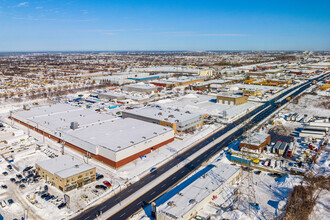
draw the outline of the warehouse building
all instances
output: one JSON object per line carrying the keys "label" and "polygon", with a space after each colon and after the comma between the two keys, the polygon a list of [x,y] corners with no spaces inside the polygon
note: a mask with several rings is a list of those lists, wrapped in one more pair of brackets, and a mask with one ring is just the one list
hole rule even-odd
{"label": "warehouse building", "polygon": [[233,105],[240,105],[246,103],[247,103],[248,99],[248,97],[239,95],[220,95],[218,96],[217,97],[217,102],[222,104]]}
{"label": "warehouse building", "polygon": [[72,157],[65,155],[59,157],[35,163],[37,173],[46,181],[60,190],[65,193],[74,189],[82,187],[87,184],[95,181],[96,175],[96,168],[88,164],[80,162],[76,160]]}
{"label": "warehouse building", "polygon": [[98,98],[100,99],[111,100],[124,100],[126,99],[125,95],[120,93],[116,93],[112,91],[104,93],[102,93],[98,94]]}
{"label": "warehouse building", "polygon": [[153,85],[143,84],[129,84],[131,85],[127,85],[123,87],[123,90],[129,92],[137,92],[149,94],[152,93],[157,93],[158,91],[158,87]]}
{"label": "warehouse building", "polygon": [[178,109],[173,110],[169,109],[163,109],[159,107],[144,107],[146,108],[133,109],[122,112],[122,118],[132,118],[165,126],[170,127],[174,129],[175,133],[184,131],[204,125],[203,124],[203,119],[206,115],[193,114],[187,111],[185,112],[181,111]]}
{"label": "warehouse building", "polygon": [[[226,193],[225,188],[227,184],[232,185],[241,177],[242,173],[241,168],[233,166],[226,164],[221,163],[216,166],[214,166],[201,177],[196,180],[178,192],[173,192],[174,195],[162,204],[158,204],[156,199],[156,212],[157,220],[177,220],[192,219],[201,209],[215,198],[217,198],[222,192]],[[167,193],[172,193],[171,191]],[[166,194],[162,196],[166,196]]]}
{"label": "warehouse building", "polygon": [[262,96],[263,94],[262,90],[248,89],[244,89],[243,91],[243,95],[246,96],[251,96],[255,97]]}
{"label": "warehouse building", "polygon": [[58,103],[58,104],[44,106],[33,108],[28,111],[19,111],[11,112],[11,118],[16,121],[24,125],[30,129],[40,133],[46,137],[63,144],[80,152],[116,168],[120,167],[152,151],[173,141],[174,139],[174,129],[130,118],[126,119],[116,118],[106,114],[101,114],[94,111],[81,108],[65,104]]}
{"label": "warehouse building", "polygon": [[258,133],[252,133],[251,136],[245,139],[241,142],[240,143],[239,147],[240,149],[244,147],[244,148],[248,148],[254,150],[258,150],[259,152],[263,152],[264,148],[268,145],[270,144],[270,137],[272,137],[268,134]]}

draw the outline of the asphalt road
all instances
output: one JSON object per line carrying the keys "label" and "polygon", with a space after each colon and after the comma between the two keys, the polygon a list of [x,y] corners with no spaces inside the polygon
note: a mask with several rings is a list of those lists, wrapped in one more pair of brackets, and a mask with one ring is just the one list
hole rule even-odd
{"label": "asphalt road", "polygon": [[[279,106],[276,101],[299,87],[296,87],[283,93],[277,97],[245,115],[209,137],[203,140],[157,169],[157,172],[150,173],[141,179],[102,203],[87,210],[72,219],[76,220],[81,219],[87,220],[88,219],[94,219],[101,211],[103,213],[110,209],[143,187],[150,182],[154,180],[190,156],[200,149],[206,146],[206,145],[229,131],[246,120],[254,116],[252,120],[219,143],[209,149],[187,164],[182,168],[159,184],[132,202],[127,206],[109,218],[115,220],[128,218],[142,208],[144,202],[148,203],[152,201],[160,195],[168,190],[178,182],[188,175],[197,168],[205,161],[209,159],[222,149],[241,136],[246,131],[265,118],[274,112]],[[306,89],[310,87],[312,80],[311,80],[301,85],[300,84],[300,89],[290,95],[291,98],[296,96]],[[282,105],[285,104],[288,100],[284,99],[278,104]],[[321,80],[326,76],[321,76],[316,80]]]}

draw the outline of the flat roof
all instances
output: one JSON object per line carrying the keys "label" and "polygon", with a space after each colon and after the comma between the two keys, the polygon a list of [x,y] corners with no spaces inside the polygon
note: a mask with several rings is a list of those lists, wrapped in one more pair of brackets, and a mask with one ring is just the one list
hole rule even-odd
{"label": "flat roof", "polygon": [[65,133],[97,146],[100,146],[115,152],[122,150],[138,143],[143,142],[156,137],[164,133],[170,132],[174,130],[172,128],[166,127],[160,125],[142,121],[140,120],[129,118],[124,119],[120,119],[106,122],[86,127],[73,130],[71,129],[67,129],[64,131]]}
{"label": "flat roof", "polygon": [[51,174],[55,174],[61,177],[62,178],[67,178],[75,175],[95,168],[94,166],[84,163],[81,162],[67,155],[63,155],[55,158],[38,162],[36,164],[45,170],[51,173]]}
{"label": "flat roof", "polygon": [[269,135],[270,136],[269,134],[259,133],[254,133],[248,138],[244,139],[241,143],[253,145],[259,145],[263,143],[266,139]]}
{"label": "flat roof", "polygon": [[[158,212],[168,213],[171,216],[175,216],[177,219],[182,217],[199,203],[221,186],[226,183],[228,179],[237,173],[241,169],[238,167],[222,163],[219,163],[203,175],[180,191],[180,195],[176,194],[164,203],[157,207]],[[171,206],[167,204],[174,201],[175,205]]]}
{"label": "flat roof", "polygon": [[150,118],[151,118],[163,121],[171,122],[171,123],[187,121],[196,117],[200,117],[201,115],[200,114],[190,113],[190,112],[177,109],[174,110],[166,108],[152,106],[150,107],[139,108],[128,110],[125,111],[125,112]]}
{"label": "flat roof", "polygon": [[55,104],[43,106],[32,108],[29,110],[22,110],[14,112],[17,115],[23,117],[44,127],[54,130],[69,128],[72,122],[78,122],[79,126],[82,127],[97,123],[109,121],[116,120],[117,118],[111,115],[103,114],[90,110],[68,104],[60,103]]}

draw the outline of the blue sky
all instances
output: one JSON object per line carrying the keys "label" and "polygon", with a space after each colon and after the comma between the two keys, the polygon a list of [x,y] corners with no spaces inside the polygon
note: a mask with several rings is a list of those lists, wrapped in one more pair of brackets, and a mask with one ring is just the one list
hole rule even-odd
{"label": "blue sky", "polygon": [[239,0],[199,0],[103,0],[35,0],[0,0],[0,51],[26,51],[99,50],[330,50],[330,1],[324,0],[304,1],[289,0],[285,1],[279,0],[247,1]]}

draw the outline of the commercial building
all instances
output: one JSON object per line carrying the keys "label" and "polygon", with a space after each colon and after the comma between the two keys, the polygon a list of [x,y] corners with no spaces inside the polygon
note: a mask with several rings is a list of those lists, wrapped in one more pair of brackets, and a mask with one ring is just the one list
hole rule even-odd
{"label": "commercial building", "polygon": [[124,91],[131,92],[137,92],[149,94],[150,93],[157,93],[158,91],[158,87],[153,85],[143,84],[131,84],[129,85],[125,85],[123,88]]}
{"label": "commercial building", "polygon": [[170,87],[185,86],[193,84],[199,82],[204,82],[204,78],[202,77],[182,77],[178,78],[171,78],[167,80],[161,80],[149,82],[152,84],[157,85],[155,86]]}
{"label": "commercial building", "polygon": [[44,179],[52,185],[60,190],[64,193],[83,186],[96,180],[96,168],[90,165],[76,160],[72,157],[65,155],[55,158],[35,163],[37,173]]}
{"label": "commercial building", "polygon": [[157,220],[180,220],[191,219],[208,203],[213,199],[218,197],[223,191],[225,192],[224,188],[229,184],[232,185],[239,179],[242,174],[241,168],[226,164],[220,163],[216,166],[214,166],[201,177],[185,187],[181,191],[173,193],[173,196],[162,204],[156,204],[156,210]]}
{"label": "commercial building", "polygon": [[11,118],[32,130],[37,132],[53,140],[63,144],[80,152],[116,168],[120,167],[174,140],[174,129],[130,118],[126,119],[116,118],[112,116],[81,108],[65,104],[58,103],[58,104],[37,107],[27,111],[22,110],[11,112]]}
{"label": "commercial building", "polygon": [[99,99],[112,100],[124,100],[126,99],[125,95],[121,93],[118,93],[111,91],[104,93],[99,93],[98,96]]}
{"label": "commercial building", "polygon": [[246,96],[255,96],[253,97],[261,96],[263,95],[262,90],[249,89],[245,89],[244,91],[243,89],[243,95]]}
{"label": "commercial building", "polygon": [[144,107],[146,108],[133,109],[122,112],[122,118],[132,118],[165,126],[170,127],[174,129],[175,133],[184,131],[204,125],[203,124],[203,119],[206,115],[193,114],[187,111],[185,112],[181,111],[178,109],[173,110],[169,109],[163,109],[160,107]]}
{"label": "commercial building", "polygon": [[239,95],[220,95],[218,96],[217,97],[217,102],[220,103],[230,105],[240,105],[246,103],[247,103],[248,99],[248,97]]}
{"label": "commercial building", "polygon": [[244,148],[248,148],[254,150],[258,150],[259,152],[263,152],[264,148],[268,145],[270,144],[270,137],[272,137],[268,134],[258,133],[252,133],[251,136],[245,139],[241,142],[240,143],[239,147],[240,149],[244,147]]}

